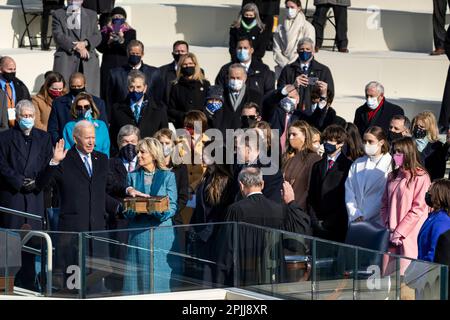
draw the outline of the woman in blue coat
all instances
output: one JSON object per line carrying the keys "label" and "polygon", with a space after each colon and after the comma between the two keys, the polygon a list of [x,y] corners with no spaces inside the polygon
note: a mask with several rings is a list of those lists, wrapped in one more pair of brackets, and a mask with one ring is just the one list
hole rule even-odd
{"label": "woman in blue coat", "polygon": [[428,206],[432,208],[432,211],[422,226],[418,238],[418,260],[434,261],[435,250],[438,242],[439,236],[449,230],[450,230],[450,218],[449,214],[450,204],[450,181],[446,179],[440,179],[433,183],[426,195],[425,199]]}
{"label": "woman in blue coat", "polygon": [[73,136],[73,131],[77,122],[81,120],[87,120],[94,124],[95,130],[95,146],[94,150],[106,154],[109,158],[110,145],[110,141],[108,127],[106,123],[99,119],[100,113],[93,100],[92,96],[88,93],[82,92],[75,97],[71,107],[71,115],[73,120],[66,124],[63,131],[63,138],[65,142],[65,149],[71,149],[75,142]]}
{"label": "woman in blue coat", "polygon": [[[128,174],[128,184],[127,193],[132,196],[140,195],[140,193],[153,196],[169,196],[169,210],[165,212],[152,212],[147,215],[139,215],[129,211],[125,213],[129,223],[128,228],[141,230],[130,231],[129,235],[126,272],[124,283],[124,292],[128,294],[136,294],[151,293],[151,276],[154,280],[153,287],[155,293],[166,292],[170,291],[170,284],[172,268],[170,251],[175,240],[172,219],[177,211],[177,187],[174,173],[166,167],[161,143],[155,138],[145,138],[137,144],[137,155],[139,168],[135,171]],[[153,228],[153,249],[152,253],[150,240],[151,234],[149,228]],[[153,270],[151,266],[151,256],[153,252]]]}

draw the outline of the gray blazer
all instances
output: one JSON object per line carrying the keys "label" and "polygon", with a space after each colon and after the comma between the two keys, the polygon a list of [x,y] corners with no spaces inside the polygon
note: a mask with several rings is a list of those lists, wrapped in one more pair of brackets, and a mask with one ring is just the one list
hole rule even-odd
{"label": "gray blazer", "polygon": [[5,93],[5,92],[0,89],[0,132],[9,129],[8,117],[7,108],[7,97]]}
{"label": "gray blazer", "polygon": [[315,6],[320,5],[331,4],[329,5],[347,6],[351,6],[351,0],[314,0],[314,4]]}
{"label": "gray blazer", "polygon": [[[68,28],[68,17],[65,9],[59,9],[53,12],[52,29],[54,39],[57,49],[54,55],[54,60],[53,71],[61,72],[67,83],[71,75],[79,70],[79,64],[82,63],[83,68],[83,72],[86,78],[86,91],[97,96],[100,94],[100,76],[98,55],[95,49],[101,42],[101,34],[97,24],[97,13],[89,9],[81,8],[81,37],[78,30]],[[77,52],[72,52],[73,42],[86,40],[90,43],[88,48],[90,56],[89,60],[82,60]]]}

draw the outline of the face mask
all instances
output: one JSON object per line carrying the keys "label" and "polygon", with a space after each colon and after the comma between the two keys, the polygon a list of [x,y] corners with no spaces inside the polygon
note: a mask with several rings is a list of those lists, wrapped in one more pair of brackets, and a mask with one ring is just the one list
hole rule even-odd
{"label": "face mask", "polygon": [[10,72],[12,73],[2,73],[3,78],[7,81],[5,82],[11,82],[15,79],[16,73],[14,72]]}
{"label": "face mask", "polygon": [[320,109],[322,110],[323,109],[327,106],[327,102],[325,101],[320,101],[317,105],[319,108]]}
{"label": "face mask", "polygon": [[249,128],[257,122],[256,116],[252,116],[255,118],[251,118],[248,116],[241,116],[241,124],[242,124],[241,128]]}
{"label": "face mask", "polygon": [[281,107],[285,110],[286,113],[290,113],[294,111],[297,103],[295,98],[285,97],[280,102]]}
{"label": "face mask", "polygon": [[193,66],[189,67],[183,67],[181,68],[181,72],[184,76],[189,77],[195,74],[195,67],[191,67]]}
{"label": "face mask", "polygon": [[115,18],[117,19],[112,19],[112,24],[115,25],[121,26],[122,25],[125,23],[125,19],[123,18]]}
{"label": "face mask", "polygon": [[92,115],[92,111],[93,110],[89,109],[84,113],[84,119],[90,121],[93,119]]}
{"label": "face mask", "polygon": [[173,150],[173,147],[169,145],[163,145],[163,151],[164,157],[166,157],[170,156]]}
{"label": "face mask", "polygon": [[176,63],[178,63],[182,55],[180,54],[178,54],[172,53],[172,55]]}
{"label": "face mask", "polygon": [[367,97],[366,103],[369,108],[373,110],[377,108],[378,106],[378,99],[375,97],[369,97],[368,99]]}
{"label": "face mask", "polygon": [[396,166],[397,167],[399,168],[403,166],[404,160],[404,154],[400,153],[397,153],[393,155],[393,159]]}
{"label": "face mask", "polygon": [[144,92],[142,92],[132,91],[131,93],[130,91],[128,95],[131,101],[134,102],[140,101],[143,97],[144,96]]}
{"label": "face mask", "polygon": [[304,51],[303,52],[299,52],[299,57],[300,61],[305,62],[310,60],[312,56],[312,52]]}
{"label": "face mask", "polygon": [[28,130],[33,128],[35,123],[34,118],[23,118],[19,120],[19,125],[22,130]]}
{"label": "face mask", "polygon": [[425,201],[427,205],[428,206],[432,208],[433,208],[433,202],[432,204],[431,194],[428,192],[426,192],[425,197]]}
{"label": "face mask", "polygon": [[315,151],[318,152],[320,148],[321,144],[319,143],[315,144],[312,145]]}
{"label": "face mask", "polygon": [[83,88],[71,88],[70,90],[70,94],[74,97],[75,97],[82,92],[86,91],[85,90],[84,86]]}
{"label": "face mask", "polygon": [[229,88],[233,91],[240,91],[242,88],[244,84],[243,80],[233,79],[232,78],[229,82]]}
{"label": "face mask", "polygon": [[290,19],[294,19],[297,15],[298,14],[298,10],[293,8],[289,8],[288,11],[288,16]]}
{"label": "face mask", "polygon": [[388,137],[387,137],[389,142],[391,142],[395,140],[399,139],[403,137],[402,133],[398,133],[391,131],[388,132]]}
{"label": "face mask", "polygon": [[222,108],[223,104],[221,101],[217,101],[219,102],[207,102],[206,105],[206,109],[209,113],[213,114]]}
{"label": "face mask", "polygon": [[426,137],[427,135],[427,130],[422,129],[416,126],[413,131],[414,138],[418,139],[422,139]]}
{"label": "face mask", "polygon": [[247,49],[243,49],[241,50],[237,50],[237,57],[240,62],[244,62],[249,60],[250,58],[249,50]]}
{"label": "face mask", "polygon": [[119,154],[121,158],[126,160],[126,161],[130,162],[135,158],[137,154],[135,145],[131,144],[128,144],[126,145],[120,149]]}
{"label": "face mask", "polygon": [[367,156],[372,157],[370,156],[375,156],[379,149],[378,144],[364,144],[364,150]]}
{"label": "face mask", "polygon": [[131,66],[135,66],[139,64],[141,61],[141,56],[135,55],[130,55],[128,58],[128,62]]}
{"label": "face mask", "polygon": [[255,20],[255,18],[246,17],[242,17],[242,21],[247,25],[251,25]]}
{"label": "face mask", "polygon": [[53,99],[58,97],[62,96],[62,91],[56,90],[48,89],[48,93]]}
{"label": "face mask", "polygon": [[336,145],[328,143],[327,141],[325,144],[324,142],[324,152],[328,155],[335,153],[337,149]]}

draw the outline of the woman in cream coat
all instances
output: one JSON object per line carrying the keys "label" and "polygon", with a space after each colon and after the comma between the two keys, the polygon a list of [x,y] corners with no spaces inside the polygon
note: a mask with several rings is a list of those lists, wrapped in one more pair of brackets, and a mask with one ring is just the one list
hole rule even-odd
{"label": "woman in cream coat", "polygon": [[301,9],[301,4],[300,0],[289,0],[284,2],[288,11],[285,21],[279,26],[273,36],[273,45],[274,59],[277,64],[275,67],[276,76],[278,77],[281,71],[285,66],[294,62],[298,58],[297,47],[298,41],[303,38],[307,37],[311,39],[315,42],[315,29],[312,24],[307,21],[305,16]]}
{"label": "woman in cream coat", "polygon": [[382,128],[375,126],[367,129],[363,137],[365,156],[356,159],[352,165],[345,185],[346,189],[345,196],[349,222],[362,221],[367,221],[375,224],[382,225],[382,221],[380,213],[381,205],[381,200],[384,193],[388,175],[392,170],[392,158],[389,152],[389,147],[386,136]]}

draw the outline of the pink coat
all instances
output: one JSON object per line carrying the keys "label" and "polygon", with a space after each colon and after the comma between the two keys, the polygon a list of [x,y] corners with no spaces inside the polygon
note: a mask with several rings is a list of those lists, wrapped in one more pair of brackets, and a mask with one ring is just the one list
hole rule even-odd
{"label": "pink coat", "polygon": [[[416,176],[408,183],[411,175],[408,171],[401,170],[394,180],[392,173],[390,174],[382,200],[381,213],[382,220],[385,224],[392,232],[396,231],[402,235],[403,245],[395,247],[391,244],[388,252],[416,259],[418,255],[418,251],[417,238],[422,225],[428,217],[429,209],[425,201],[425,195],[431,184],[429,176],[424,170],[418,169]],[[383,269],[385,274],[391,274],[395,269],[395,259],[390,258],[386,255],[384,261]],[[402,259],[400,263],[400,274],[403,275],[410,261]]]}

